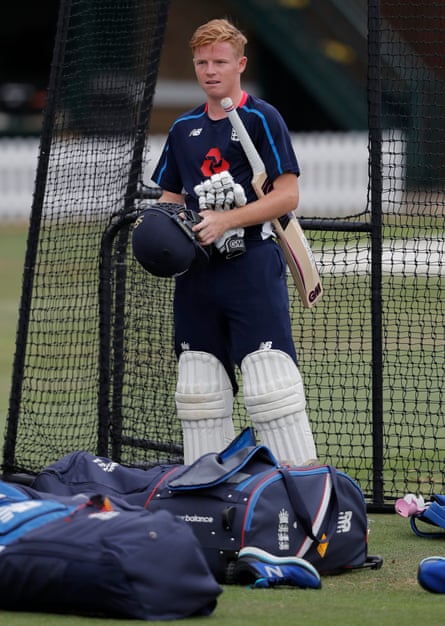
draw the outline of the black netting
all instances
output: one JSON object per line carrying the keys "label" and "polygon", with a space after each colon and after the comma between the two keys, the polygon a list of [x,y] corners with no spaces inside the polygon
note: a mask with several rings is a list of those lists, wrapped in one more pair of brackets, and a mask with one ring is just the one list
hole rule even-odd
{"label": "black netting", "polygon": [[[175,408],[176,363],[172,346],[172,280],[149,277],[132,258],[129,245],[134,217],[143,204],[138,190],[148,128],[166,14],[165,1],[71,1],[62,5],[39,161],[28,246],[4,460],[5,469],[35,471],[75,448],[101,453],[128,464],[142,465],[181,458],[182,440]],[[289,279],[295,340],[320,460],[334,464],[358,480],[370,502],[385,504],[409,491],[427,494],[444,490],[442,462],[445,450],[443,377],[445,356],[443,275],[445,11],[441,2],[368,1],[369,186],[367,206],[357,207],[352,218],[324,218],[321,214],[302,220],[321,272],[325,296],[313,309],[304,309]],[[234,409],[237,430],[248,423],[240,393]]]}

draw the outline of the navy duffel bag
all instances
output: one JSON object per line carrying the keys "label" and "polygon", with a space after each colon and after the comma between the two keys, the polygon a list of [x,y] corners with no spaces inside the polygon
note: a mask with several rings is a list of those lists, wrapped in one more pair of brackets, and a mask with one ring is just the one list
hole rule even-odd
{"label": "navy duffel bag", "polygon": [[140,507],[130,506],[116,498],[97,495],[89,497],[44,496],[27,489],[0,482],[0,609],[85,614],[97,616],[131,618],[143,620],[170,620],[213,613],[221,590],[213,575],[197,539],[189,526],[166,510],[151,513]]}

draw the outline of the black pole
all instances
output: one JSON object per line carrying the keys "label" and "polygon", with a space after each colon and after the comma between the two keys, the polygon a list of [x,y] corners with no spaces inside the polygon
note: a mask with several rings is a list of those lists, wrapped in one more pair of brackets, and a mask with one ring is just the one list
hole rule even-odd
{"label": "black pole", "polygon": [[[125,295],[127,266],[126,259],[129,236],[135,200],[138,196],[143,154],[154,94],[154,89],[160,61],[161,50],[168,14],[169,0],[159,0],[155,24],[151,35],[153,44],[149,46],[145,76],[145,86],[136,127],[135,139],[126,190],[123,210],[120,215],[115,216],[109,228],[104,234],[101,256],[101,275],[99,285],[100,319],[99,372],[98,421],[98,453],[112,458],[117,461],[121,460],[123,418],[122,413],[122,398],[125,369],[125,349],[124,326],[126,300]],[[114,270],[114,298],[111,292],[112,274]],[[114,243],[114,265],[112,261],[114,237],[118,238]],[[111,440],[111,451],[109,447],[109,435]]]}
{"label": "black pole", "polygon": [[384,499],[383,478],[383,438],[384,434],[383,419],[383,368],[382,345],[382,130],[381,126],[382,116],[381,104],[382,96],[381,72],[380,31],[381,26],[380,15],[380,0],[369,0],[368,5],[368,104],[369,126],[369,167],[371,214],[371,285],[372,339],[372,380],[373,464],[373,504],[382,505]]}

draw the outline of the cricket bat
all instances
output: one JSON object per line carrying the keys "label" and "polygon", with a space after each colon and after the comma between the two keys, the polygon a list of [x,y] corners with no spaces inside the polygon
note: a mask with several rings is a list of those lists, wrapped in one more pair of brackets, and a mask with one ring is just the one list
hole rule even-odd
{"label": "cricket bat", "polygon": [[[283,252],[292,277],[304,307],[311,308],[321,299],[323,292],[322,284],[312,251],[297,218],[291,213],[271,221],[279,244]],[[267,174],[265,166],[234,105],[230,98],[223,98],[220,104],[225,111],[238,137],[242,147],[251,166],[253,174],[251,182],[256,193],[259,198],[265,195],[265,186],[267,182]]]}

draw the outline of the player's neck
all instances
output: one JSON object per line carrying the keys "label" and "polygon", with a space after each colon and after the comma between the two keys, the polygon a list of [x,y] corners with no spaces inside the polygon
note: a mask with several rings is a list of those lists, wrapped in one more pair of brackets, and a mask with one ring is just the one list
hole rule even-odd
{"label": "player's neck", "polygon": [[[221,106],[221,98],[208,98],[207,103],[207,113],[210,119],[215,120],[222,119],[226,117],[226,113]],[[242,99],[244,95],[244,90],[240,89],[230,95],[230,97],[234,103],[238,106]]]}

